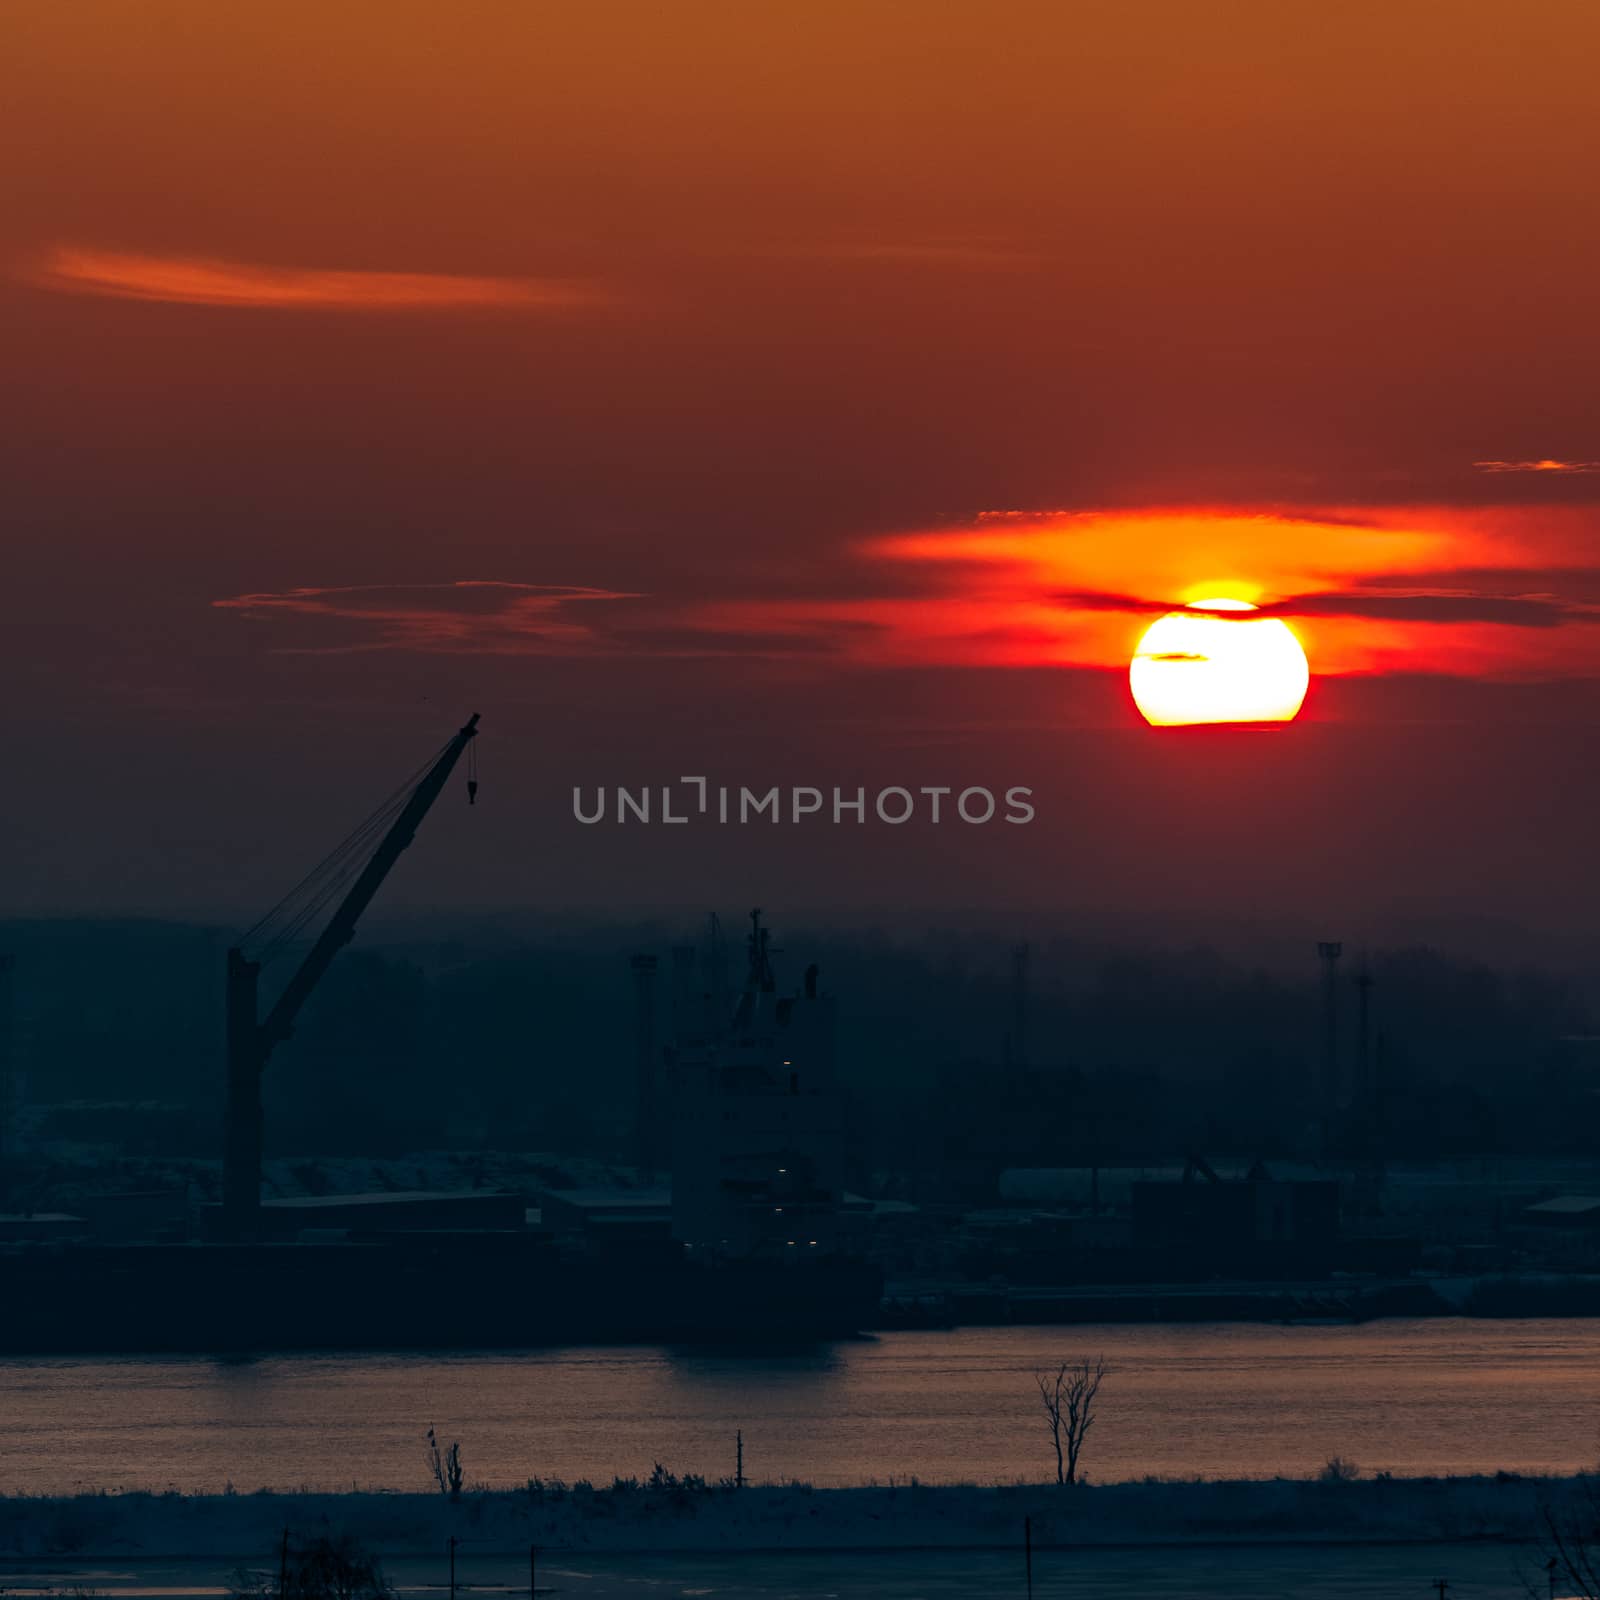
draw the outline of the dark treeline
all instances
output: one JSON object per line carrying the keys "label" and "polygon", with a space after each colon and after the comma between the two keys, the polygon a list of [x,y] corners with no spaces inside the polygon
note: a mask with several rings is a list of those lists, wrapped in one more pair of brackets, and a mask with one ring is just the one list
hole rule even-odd
{"label": "dark treeline", "polygon": [[[1020,1039],[1009,945],[1000,937],[948,931],[895,939],[858,931],[781,929],[780,984],[794,988],[811,960],[839,1002],[839,1071],[849,1097],[854,1181],[888,1177],[909,1192],[950,1176],[1011,1166],[1181,1160],[1190,1151],[1287,1157],[1309,1150],[1325,1031],[1316,958],[1266,967],[1208,950],[1142,950],[1062,937],[1033,940]],[[686,935],[646,924],[554,929],[494,924],[429,941],[372,935],[341,956],[269,1071],[269,1153],[386,1154],[445,1147],[546,1150],[613,1158],[624,1148],[635,1041],[629,955],[642,948],[660,954],[659,1025],[670,1028],[667,949]],[[214,1155],[220,1114],[223,931],[176,923],[57,921],[0,925],[0,947],[16,953],[16,1056],[37,1127],[63,1136],[104,1137],[134,1153]],[[1369,1045],[1381,1095],[1378,1118],[1386,1154],[1412,1158],[1584,1151],[1599,1050],[1579,986],[1551,973],[1496,968],[1424,948],[1373,951]],[[1340,1066],[1357,1072],[1357,957],[1346,956],[1338,988]],[[41,1106],[74,1105],[39,1122]]]}

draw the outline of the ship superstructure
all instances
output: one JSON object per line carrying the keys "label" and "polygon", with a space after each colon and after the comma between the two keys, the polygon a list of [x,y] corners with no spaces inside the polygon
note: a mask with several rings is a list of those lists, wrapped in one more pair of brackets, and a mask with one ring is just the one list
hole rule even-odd
{"label": "ship superstructure", "polygon": [[839,1251],[843,1194],[843,1109],[834,1074],[834,1001],[819,991],[817,966],[808,967],[799,993],[779,994],[769,933],[757,908],[750,917],[746,979],[736,998],[725,995],[715,958],[703,963],[711,985],[695,990],[693,962],[680,962],[675,1041],[669,1054],[672,1118],[673,1235],[692,1256],[710,1260],[806,1260]]}

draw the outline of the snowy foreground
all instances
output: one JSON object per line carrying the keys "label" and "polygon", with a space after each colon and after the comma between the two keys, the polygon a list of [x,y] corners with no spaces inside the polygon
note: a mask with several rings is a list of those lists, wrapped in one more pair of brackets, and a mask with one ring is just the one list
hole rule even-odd
{"label": "snowy foreground", "polygon": [[550,1552],[992,1549],[1020,1548],[1027,1517],[1036,1550],[1143,1545],[1515,1541],[1538,1539],[1546,1510],[1572,1505],[1586,1492],[1579,1479],[1492,1478],[1150,1482],[1075,1487],[881,1486],[814,1490],[802,1485],[696,1489],[631,1487],[465,1492],[455,1505],[442,1495],[388,1493],[201,1495],[125,1493],[58,1497],[0,1496],[0,1557],[94,1556],[266,1557],[287,1528],[299,1538],[325,1532],[349,1534],[385,1558],[438,1553],[452,1536],[474,1554],[525,1552],[531,1544]]}

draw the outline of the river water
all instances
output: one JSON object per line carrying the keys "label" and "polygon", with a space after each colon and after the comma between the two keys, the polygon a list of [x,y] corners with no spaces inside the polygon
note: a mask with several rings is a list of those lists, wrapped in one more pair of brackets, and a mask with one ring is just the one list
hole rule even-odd
{"label": "river water", "polygon": [[743,1431],[747,1477],[828,1485],[893,1480],[1006,1482],[1047,1477],[1053,1468],[1033,1374],[1057,1360],[1103,1353],[1111,1369],[1083,1463],[1090,1478],[1308,1476],[1337,1454],[1369,1473],[1568,1472],[1600,1461],[1600,1321],[1439,1319],[1331,1326],[1220,1325],[1023,1327],[898,1332],[779,1354],[712,1353],[651,1347],[456,1354],[300,1354],[251,1358],[14,1359],[0,1363],[0,1492],[64,1493],[85,1489],[428,1488],[424,1433],[460,1441],[468,1482],[510,1488],[536,1476],[608,1484],[616,1474],[647,1476],[654,1462],[714,1479],[735,1472],[735,1433]]}

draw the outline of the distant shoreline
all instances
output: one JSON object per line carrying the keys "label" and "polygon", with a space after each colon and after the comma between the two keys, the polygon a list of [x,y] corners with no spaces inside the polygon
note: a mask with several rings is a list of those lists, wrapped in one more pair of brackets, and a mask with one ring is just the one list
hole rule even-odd
{"label": "distant shoreline", "polygon": [[885,1315],[866,1332],[970,1326],[1109,1324],[1177,1324],[1201,1322],[1365,1322],[1387,1318],[1468,1317],[1507,1319],[1554,1317],[1600,1317],[1600,1274],[1510,1272],[1478,1275],[1388,1278],[1344,1277],[1286,1283],[1250,1281],[1141,1284],[991,1287],[983,1285],[949,1286],[927,1292],[892,1284],[885,1296]]}
{"label": "distant shoreline", "polygon": [[722,1338],[693,1337],[645,1324],[636,1329],[565,1327],[557,1332],[510,1337],[504,1323],[480,1330],[467,1317],[451,1324],[451,1337],[398,1337],[388,1342],[363,1329],[360,1337],[340,1338],[322,1328],[315,1338],[221,1339],[213,1328],[197,1328],[193,1337],[132,1338],[113,1321],[87,1318],[73,1321],[71,1338],[41,1339],[0,1326],[0,1354],[19,1359],[203,1355],[285,1355],[301,1353],[472,1352],[531,1352],[578,1345],[598,1348],[653,1344],[711,1348],[784,1349],[913,1330],[938,1332],[978,1327],[1130,1326],[1216,1324],[1359,1324],[1391,1319],[1472,1318],[1510,1321],[1546,1318],[1600,1318],[1600,1275],[1512,1273],[1448,1278],[1375,1279],[1345,1278],[1283,1284],[1255,1282],[997,1288],[985,1285],[948,1285],[935,1290],[890,1287],[879,1316],[864,1319],[854,1328],[728,1329]]}
{"label": "distant shoreline", "polygon": [[1577,1477],[1528,1478],[1502,1474],[1454,1478],[1283,1479],[1004,1486],[900,1484],[817,1489],[803,1484],[693,1487],[632,1484],[465,1491],[457,1503],[438,1493],[89,1493],[71,1496],[0,1495],[0,1558],[171,1557],[268,1558],[287,1528],[293,1535],[348,1534],[383,1557],[436,1554],[454,1536],[480,1554],[601,1551],[615,1553],[1021,1549],[1026,1518],[1035,1549],[1111,1549],[1123,1546],[1526,1543],[1538,1539],[1543,1511],[1578,1506],[1587,1486]]}

